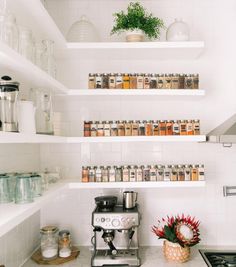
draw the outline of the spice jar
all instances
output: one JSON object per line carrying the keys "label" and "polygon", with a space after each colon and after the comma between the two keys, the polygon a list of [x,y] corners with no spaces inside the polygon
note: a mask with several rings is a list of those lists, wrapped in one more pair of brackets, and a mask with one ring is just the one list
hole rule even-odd
{"label": "spice jar", "polygon": [[157,173],[156,166],[152,165],[150,167],[150,181],[156,181],[157,179]]}
{"label": "spice jar", "polygon": [[198,180],[200,181],[204,181],[205,180],[205,176],[204,173],[205,173],[204,169],[204,165],[200,165],[199,167],[198,165]]}
{"label": "spice jar", "polygon": [[139,130],[139,121],[134,121],[136,120],[132,121],[131,129],[132,135],[133,136],[138,136],[139,132],[138,134]]}
{"label": "spice jar", "polygon": [[185,181],[190,181],[191,179],[190,166],[188,165],[184,165],[184,171],[185,177]]}
{"label": "spice jar", "polygon": [[97,124],[97,136],[102,137],[100,136],[104,136],[104,123],[101,121],[100,120]]}
{"label": "spice jar", "polygon": [[137,75],[134,73],[129,75],[130,79],[130,89],[137,89]]}
{"label": "spice jar", "polygon": [[170,180],[173,181],[177,181],[178,180],[178,176],[177,169],[175,165],[171,165],[171,173]]}
{"label": "spice jar", "polygon": [[171,84],[171,89],[179,89],[179,74],[174,74],[172,75]]}
{"label": "spice jar", "polygon": [[111,126],[111,136],[118,136],[118,129],[117,126],[118,128],[117,123],[116,121],[112,121]]}
{"label": "spice jar", "polygon": [[89,182],[95,182],[95,176],[96,170],[95,172],[95,167],[90,167],[89,170]]}
{"label": "spice jar", "polygon": [[164,168],[164,181],[170,181],[171,175],[171,165],[166,165]]}
{"label": "spice jar", "polygon": [[92,137],[96,137],[97,135],[97,126],[98,122],[93,122],[95,121],[91,122],[90,129],[90,136]]}
{"label": "spice jar", "polygon": [[71,236],[69,231],[67,230],[61,230],[59,233],[59,257],[64,258],[66,258],[70,256],[72,251],[71,246]]}
{"label": "spice jar", "polygon": [[179,121],[175,120],[173,122],[173,135],[180,135],[180,128]]}
{"label": "spice jar", "polygon": [[160,121],[159,122],[159,135],[164,136],[162,135],[166,135],[166,121],[162,120]]}
{"label": "spice jar", "polygon": [[165,78],[164,89],[171,89],[172,79],[172,75],[170,74],[165,74]]}
{"label": "spice jar", "polygon": [[192,120],[188,120],[187,123],[187,135],[193,135],[194,133],[193,128],[193,124]]}
{"label": "spice jar", "polygon": [[141,73],[137,75],[137,89],[143,89],[144,87],[144,78],[142,73]]}
{"label": "spice jar", "polygon": [[194,181],[198,181],[199,180],[198,169],[196,165],[192,165],[190,171],[191,169],[191,180]]}
{"label": "spice jar", "polygon": [[116,89],[122,89],[123,87],[123,78],[121,73],[117,73],[119,74],[116,74]]}
{"label": "spice jar", "polygon": [[91,89],[95,89],[95,75],[91,73],[89,73],[88,88]]}
{"label": "spice jar", "polygon": [[100,89],[102,88],[102,76],[100,74],[96,74],[95,77],[95,88]]}
{"label": "spice jar", "polygon": [[121,182],[122,180],[122,167],[118,166],[116,166],[115,169],[115,181],[117,182]]}
{"label": "spice jar", "polygon": [[194,135],[200,135],[200,120],[194,120],[193,123],[193,127]]}
{"label": "spice jar", "polygon": [[159,89],[163,89],[164,87],[165,79],[164,74],[159,74],[158,77],[157,88]]}
{"label": "spice jar", "polygon": [[104,136],[110,136],[111,135],[111,131],[110,127],[111,125],[109,121],[106,121],[104,124]]}
{"label": "spice jar", "polygon": [[185,75],[184,85],[184,89],[193,89],[193,79],[191,75],[189,74],[190,75]]}
{"label": "spice jar", "polygon": [[178,181],[184,181],[185,179],[185,173],[182,165],[178,165]]}
{"label": "spice jar", "polygon": [[100,167],[98,167],[100,166],[96,167],[95,178],[96,182],[102,182],[102,171]]}
{"label": "spice jar", "polygon": [[156,74],[151,74],[150,79],[150,89],[156,89],[157,87],[157,78]]}
{"label": "spice jar", "polygon": [[116,180],[116,171],[114,167],[115,166],[112,166],[108,168],[109,176],[109,182],[115,182]]}
{"label": "spice jar", "polygon": [[129,169],[129,178],[130,182],[135,182],[136,180],[136,166],[131,165]]}
{"label": "spice jar", "polygon": [[116,87],[116,78],[114,73],[111,73],[109,76],[109,89],[115,89]]}
{"label": "spice jar", "polygon": [[122,169],[122,178],[123,182],[129,182],[129,166],[123,166]]}
{"label": "spice jar", "polygon": [[145,125],[146,121],[140,121],[139,126],[139,134],[140,136],[144,136],[145,134]]}
{"label": "spice jar", "polygon": [[131,121],[126,121],[125,124],[125,136],[131,136],[132,131],[131,127],[132,123]]}
{"label": "spice jar", "polygon": [[180,135],[187,135],[187,124],[186,120],[181,120],[180,123]]}
{"label": "spice jar", "polygon": [[82,182],[89,182],[89,171],[88,167],[84,167],[83,165],[82,170]]}
{"label": "spice jar", "polygon": [[159,123],[157,120],[153,122],[153,134],[154,136],[158,136],[159,134]]}
{"label": "spice jar", "polygon": [[102,176],[102,182],[108,182],[109,181],[109,177],[108,168],[107,166],[101,166]]}
{"label": "spice jar", "polygon": [[118,121],[117,127],[118,129],[118,136],[125,136],[125,122],[121,121]]}
{"label": "spice jar", "polygon": [[84,121],[84,137],[90,137],[91,135],[91,131],[90,126],[91,128],[91,121]]}
{"label": "spice jar", "polygon": [[163,181],[164,179],[164,166],[162,165],[157,165],[157,181]]}
{"label": "spice jar", "polygon": [[104,89],[108,89],[109,87],[109,75],[106,73],[105,72],[102,76],[102,88]]}
{"label": "spice jar", "polygon": [[185,87],[185,75],[184,74],[180,74],[179,77],[179,89],[184,89]]}
{"label": "spice jar", "polygon": [[193,89],[199,89],[199,74],[194,74],[192,75],[193,81]]}
{"label": "spice jar", "polygon": [[150,89],[150,74],[145,74],[144,77],[144,89]]}
{"label": "spice jar", "polygon": [[58,254],[58,228],[55,226],[45,226],[40,230],[41,236],[41,250],[42,256],[45,260],[49,260],[57,258]]}
{"label": "spice jar", "polygon": [[150,166],[146,165],[143,167],[143,181],[150,181]]}
{"label": "spice jar", "polygon": [[166,135],[173,135],[173,121],[169,120],[166,122]]}
{"label": "spice jar", "polygon": [[130,78],[128,73],[124,73],[126,74],[123,74],[123,89],[130,89]]}
{"label": "spice jar", "polygon": [[143,181],[143,173],[142,166],[136,166],[136,181],[139,182]]}
{"label": "spice jar", "polygon": [[147,121],[145,124],[145,134],[146,136],[150,136],[154,133],[152,133],[152,129],[153,121]]}

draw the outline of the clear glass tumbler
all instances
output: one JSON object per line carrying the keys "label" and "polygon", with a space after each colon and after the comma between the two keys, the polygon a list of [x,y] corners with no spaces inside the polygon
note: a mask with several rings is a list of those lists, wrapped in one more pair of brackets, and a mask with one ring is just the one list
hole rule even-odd
{"label": "clear glass tumbler", "polygon": [[54,42],[50,40],[43,40],[42,42],[45,47],[44,62],[44,70],[50,75],[55,78],[56,76],[56,64],[54,54]]}
{"label": "clear glass tumbler", "polygon": [[16,180],[15,195],[15,203],[19,204],[23,204],[30,203],[34,201],[33,196],[32,185],[31,180],[31,176],[29,175],[24,175],[26,174],[18,176],[17,176]]}
{"label": "clear glass tumbler", "polygon": [[42,177],[40,175],[36,174],[32,174],[31,177],[31,187],[33,195],[33,197],[38,197],[42,196]]}
{"label": "clear glass tumbler", "polygon": [[10,186],[10,180],[8,176],[6,175],[0,175],[0,203],[8,203],[12,201]]}
{"label": "clear glass tumbler", "polygon": [[33,61],[34,56],[33,55],[33,41],[32,32],[28,29],[24,27],[22,27],[20,28],[19,39],[19,53],[24,56],[28,59],[32,61]]}

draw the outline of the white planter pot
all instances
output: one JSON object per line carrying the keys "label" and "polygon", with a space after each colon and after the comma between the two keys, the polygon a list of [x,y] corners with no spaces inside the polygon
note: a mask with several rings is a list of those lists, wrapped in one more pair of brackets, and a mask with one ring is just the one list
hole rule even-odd
{"label": "white planter pot", "polygon": [[144,39],[144,32],[142,30],[136,29],[138,30],[132,30],[126,31],[126,41],[129,42],[142,42]]}

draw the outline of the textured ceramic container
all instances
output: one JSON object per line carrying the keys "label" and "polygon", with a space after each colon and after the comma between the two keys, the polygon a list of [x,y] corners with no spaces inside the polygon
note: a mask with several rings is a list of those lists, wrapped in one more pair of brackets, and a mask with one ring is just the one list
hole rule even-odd
{"label": "textured ceramic container", "polygon": [[137,29],[135,30],[126,31],[126,41],[129,42],[140,42],[144,41],[144,34],[142,30]]}
{"label": "textured ceramic container", "polygon": [[180,263],[186,262],[189,260],[190,256],[190,248],[188,247],[182,247],[177,243],[173,243],[166,240],[165,240],[163,244],[163,252],[166,259],[171,262]]}

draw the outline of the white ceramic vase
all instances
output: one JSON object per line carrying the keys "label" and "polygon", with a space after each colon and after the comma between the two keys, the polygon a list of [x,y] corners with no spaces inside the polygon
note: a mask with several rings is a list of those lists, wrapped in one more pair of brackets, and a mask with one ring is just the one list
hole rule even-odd
{"label": "white ceramic vase", "polygon": [[166,35],[166,40],[169,41],[175,42],[182,41],[189,41],[189,28],[187,24],[181,19],[175,19],[175,22],[170,25],[167,30]]}
{"label": "white ceramic vase", "polygon": [[134,29],[136,30],[130,30],[126,31],[126,41],[129,42],[142,42],[144,39],[144,33],[143,31],[139,29]]}

